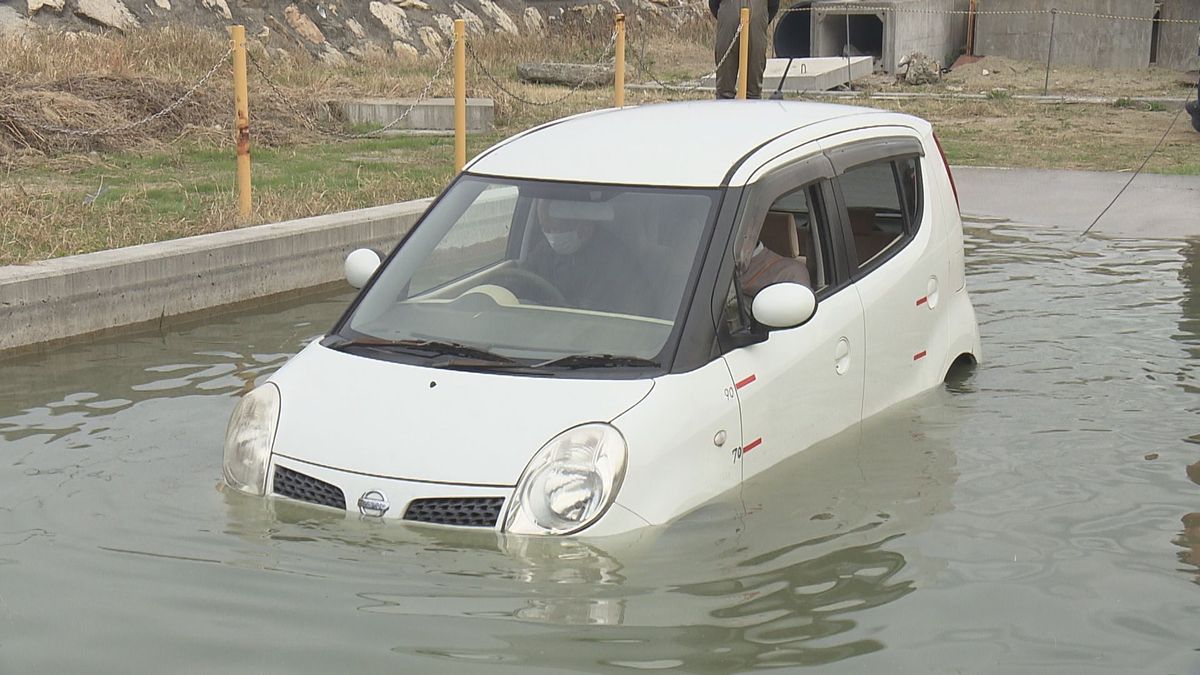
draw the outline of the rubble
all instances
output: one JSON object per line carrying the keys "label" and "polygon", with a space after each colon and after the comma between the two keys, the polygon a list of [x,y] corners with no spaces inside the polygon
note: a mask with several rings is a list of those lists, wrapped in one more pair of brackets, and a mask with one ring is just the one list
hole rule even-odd
{"label": "rubble", "polygon": [[937,60],[918,52],[910,55],[902,60],[898,65],[897,70],[900,80],[909,85],[916,85],[933,84],[941,81],[941,65]]}

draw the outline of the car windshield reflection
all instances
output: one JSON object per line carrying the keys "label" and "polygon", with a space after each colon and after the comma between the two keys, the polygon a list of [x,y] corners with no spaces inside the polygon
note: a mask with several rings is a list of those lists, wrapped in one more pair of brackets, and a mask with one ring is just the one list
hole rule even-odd
{"label": "car windshield reflection", "polygon": [[[433,345],[454,345],[453,354],[551,369],[659,368],[670,354],[675,326],[683,313],[690,279],[708,239],[717,201],[717,190],[590,185],[468,177],[461,178],[436,204],[384,268],[335,334],[343,347],[364,347],[363,355],[420,359],[448,350],[421,348]],[[384,342],[404,349],[382,349]]]}

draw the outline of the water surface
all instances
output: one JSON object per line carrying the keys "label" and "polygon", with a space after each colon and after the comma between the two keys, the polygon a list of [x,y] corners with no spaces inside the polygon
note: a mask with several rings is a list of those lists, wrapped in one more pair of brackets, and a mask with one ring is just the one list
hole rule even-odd
{"label": "water surface", "polygon": [[980,673],[1200,673],[1200,300],[1200,241],[1078,240],[1073,234],[1003,224],[971,227],[968,239],[969,282],[984,337],[985,364],[800,456],[670,527],[610,541],[520,540],[359,520],[303,506],[229,495],[218,488],[222,435],[235,399],[331,324],[351,296],[338,293],[197,322],[167,332],[112,339],[0,363],[0,673],[255,672],[621,672],[656,669],[702,674],[819,666],[823,672]]}

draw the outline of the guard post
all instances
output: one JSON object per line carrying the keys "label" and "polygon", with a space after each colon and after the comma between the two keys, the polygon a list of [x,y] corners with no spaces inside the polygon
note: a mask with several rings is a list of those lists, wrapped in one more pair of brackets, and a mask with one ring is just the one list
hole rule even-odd
{"label": "guard post", "polygon": [[252,208],[250,149],[248,106],[247,62],[245,30],[243,25],[235,25],[230,27],[232,46],[235,113],[234,133],[236,148],[238,210],[241,218],[249,218]]}
{"label": "guard post", "polygon": [[454,46],[455,74],[454,79],[455,117],[455,173],[461,172],[466,163],[466,95],[465,72],[465,21],[457,18],[454,22],[454,31],[455,41]]}
{"label": "guard post", "polygon": [[620,108],[624,106],[625,60],[626,36],[625,31],[625,17],[624,13],[617,13],[615,21],[615,67],[614,82],[615,86],[614,97],[614,107]]}
{"label": "guard post", "polygon": [[747,98],[749,38],[750,7],[742,7],[740,11],[740,32],[739,55],[739,65],[736,98],[743,100]]}

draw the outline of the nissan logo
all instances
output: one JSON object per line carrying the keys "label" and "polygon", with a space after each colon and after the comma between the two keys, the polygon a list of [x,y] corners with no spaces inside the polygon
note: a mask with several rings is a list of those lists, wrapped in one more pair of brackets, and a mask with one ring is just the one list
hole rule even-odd
{"label": "nissan logo", "polygon": [[359,498],[357,503],[360,513],[365,516],[376,517],[381,517],[390,509],[390,504],[385,495],[378,491],[368,491]]}

